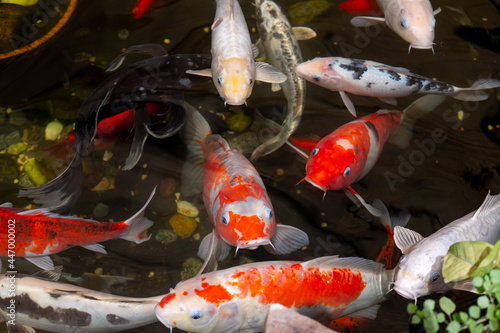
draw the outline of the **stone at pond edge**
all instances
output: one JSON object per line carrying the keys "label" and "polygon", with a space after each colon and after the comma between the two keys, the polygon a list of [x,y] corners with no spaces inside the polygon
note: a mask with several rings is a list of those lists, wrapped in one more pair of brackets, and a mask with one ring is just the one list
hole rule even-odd
{"label": "stone at pond edge", "polygon": [[182,238],[186,238],[192,235],[195,230],[197,227],[198,223],[192,218],[178,214],[171,218],[169,222],[176,234]]}
{"label": "stone at pond edge", "polygon": [[46,177],[43,174],[40,170],[34,158],[27,160],[24,166],[24,170],[27,175],[34,185],[39,186],[45,184],[47,181]]}
{"label": "stone at pond edge", "polygon": [[157,231],[155,234],[155,239],[165,246],[170,244],[176,241],[178,237],[176,233],[172,230],[169,230],[164,229]]}

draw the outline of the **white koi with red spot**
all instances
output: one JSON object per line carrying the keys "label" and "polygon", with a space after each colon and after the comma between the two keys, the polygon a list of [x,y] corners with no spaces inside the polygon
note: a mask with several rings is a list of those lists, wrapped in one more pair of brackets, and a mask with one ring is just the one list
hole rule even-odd
{"label": "white koi with red spot", "polygon": [[318,258],[307,262],[285,261],[276,261],[253,263],[209,273],[181,282],[165,297],[160,301],[155,310],[158,319],[167,327],[193,332],[262,332],[270,306],[277,303],[318,320],[329,320],[347,315],[375,319],[378,309],[393,281],[393,271],[384,269],[382,264],[361,258],[340,258],[333,256]]}
{"label": "white koi with red spot", "polygon": [[209,216],[215,228],[214,232],[206,236],[201,243],[198,255],[205,259],[213,252],[220,261],[228,255],[230,249],[229,245],[244,249],[254,249],[261,245],[273,254],[288,254],[308,244],[307,234],[296,228],[276,223],[273,208],[263,182],[257,171],[249,161],[235,149],[231,148],[224,138],[219,135],[212,135],[208,124],[201,114],[190,105],[186,104],[188,111],[188,119],[186,127],[186,139],[190,155],[183,171],[183,186],[182,193],[187,194],[194,194],[201,190],[203,194],[203,200]]}
{"label": "white koi with red spot", "polygon": [[271,83],[281,83],[285,81],[287,77],[270,65],[265,63],[254,63],[252,45],[246,21],[240,6],[237,0],[216,0],[217,6],[215,15],[215,19],[212,25],[212,49],[211,47],[212,60],[211,69],[195,70],[190,70],[186,73],[212,77],[217,90],[226,103],[232,105],[239,105],[244,104],[251,93],[255,80],[258,80]]}

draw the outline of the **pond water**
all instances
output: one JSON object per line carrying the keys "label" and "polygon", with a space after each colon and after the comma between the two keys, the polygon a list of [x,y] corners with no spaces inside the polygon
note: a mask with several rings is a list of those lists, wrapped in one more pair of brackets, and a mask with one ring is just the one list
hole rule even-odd
{"label": "pond water", "polygon": [[[125,47],[147,43],[160,44],[170,53],[210,53],[210,32],[215,10],[214,2],[203,0],[157,0],[155,9],[137,20],[132,16],[133,0],[87,0],[78,2],[73,15],[59,33],[36,50],[0,61],[0,136],[18,132],[20,138],[39,146],[23,154],[35,157],[48,178],[56,176],[68,161],[50,157],[43,149],[52,145],[41,133],[49,122],[56,119],[70,128],[85,97],[108,76],[104,69]],[[433,112],[419,120],[415,126],[411,145],[403,150],[387,143],[374,169],[353,186],[367,202],[380,198],[392,212],[408,209],[412,216],[407,226],[427,236],[448,223],[478,208],[489,190],[496,195],[500,190],[500,136],[499,91],[492,90],[488,99],[481,102],[463,102],[449,98]],[[340,56],[374,60],[466,88],[479,78],[500,78],[500,55],[487,46],[469,42],[457,35],[456,30],[465,25],[486,29],[499,28],[500,14],[489,1],[442,0],[439,5],[443,10],[437,17],[434,51],[413,49],[408,55],[408,44],[385,26],[367,30],[355,28],[348,23],[352,15],[338,10],[336,2],[303,24],[317,31],[317,38],[300,42],[304,61],[319,56]],[[232,254],[219,267],[230,267],[246,260],[304,260],[326,255],[354,256],[375,259],[388,237],[382,225],[362,209],[358,209],[341,191],[324,193],[306,182],[298,183],[304,176],[305,160],[286,146],[254,163],[267,187],[278,222],[293,225],[309,233],[310,245],[305,249],[277,259],[261,249],[253,251],[240,250],[235,258]],[[79,277],[86,272],[130,277],[126,282],[106,285],[98,278],[89,278],[87,287],[122,295],[142,297],[165,294],[180,281],[184,261],[196,257],[200,241],[192,236],[169,243],[156,235],[172,229],[168,220],[176,213],[175,195],[155,195],[145,214],[156,224],[148,230],[154,235],[149,241],[138,245],[122,240],[114,240],[103,243],[109,254],[102,255],[76,247],[52,257],[56,265],[63,265],[63,271]],[[167,179],[175,180],[178,191],[185,150],[179,136],[162,140],[149,137],[138,165],[130,171],[121,171],[130,147],[130,140],[121,140],[103,149],[96,149],[93,162],[87,160],[83,194],[68,214],[103,220],[122,220],[131,216],[143,205],[153,188]],[[324,136],[353,119],[341,102],[339,94],[307,83],[306,111],[295,135],[300,136]],[[375,332],[404,332],[409,330],[409,316],[406,312],[407,300],[394,293],[382,305],[377,319],[368,323],[365,329]],[[2,169],[0,176],[0,202],[12,202],[15,207],[26,207],[31,200],[16,197],[21,185],[25,184],[26,176],[18,170],[17,155],[0,154]],[[244,111],[252,117],[256,110],[279,121],[286,113],[286,100],[281,92],[272,92],[269,84],[256,85]],[[226,132],[225,123],[217,113],[229,116],[242,108],[227,106],[211,89],[184,98],[207,114],[213,110],[210,120],[214,132]],[[351,95],[360,116],[389,106],[376,99]],[[202,238],[211,230],[211,224],[199,197],[182,197],[197,204],[200,210],[200,222],[195,233]],[[259,38],[255,28],[255,11],[251,1],[240,1],[254,42]],[[444,131],[447,139],[424,152],[419,144],[438,130]],[[114,188],[99,192],[92,190],[104,176],[114,181]],[[160,322],[133,331],[140,332],[165,332],[166,328]],[[96,217],[93,210],[100,202],[111,208],[104,217]],[[38,270],[34,265],[18,260],[19,270],[31,274]],[[449,293],[457,302],[467,304],[472,297],[459,293]],[[277,0],[285,13],[297,1]],[[399,99],[399,108],[403,109],[414,100],[415,96]],[[125,62],[130,64],[146,57],[132,54]],[[112,158],[105,163],[102,158],[106,151],[112,152]],[[459,110],[463,110],[463,120],[459,119]]]}

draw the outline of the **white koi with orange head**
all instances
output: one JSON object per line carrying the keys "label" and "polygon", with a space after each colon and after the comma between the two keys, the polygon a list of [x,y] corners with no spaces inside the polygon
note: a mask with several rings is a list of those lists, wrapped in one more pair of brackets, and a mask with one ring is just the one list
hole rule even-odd
{"label": "white koi with orange head", "polygon": [[155,312],[158,318],[165,326],[193,332],[262,332],[271,304],[279,304],[311,317],[329,320],[347,315],[374,319],[381,302],[390,288],[393,278],[393,271],[384,270],[382,264],[361,258],[340,258],[334,256],[318,258],[307,262],[281,261],[259,262],[208,273],[179,283],[156,307]]}
{"label": "white koi with orange head", "polygon": [[208,124],[201,114],[191,106],[186,103],[188,111],[188,118],[186,128],[186,140],[190,155],[184,167],[182,183],[182,193],[189,195],[202,191],[204,204],[216,230],[204,238],[200,246],[198,254],[201,258],[206,259],[212,254],[220,261],[228,255],[231,246],[241,249],[254,249],[260,246],[275,254],[288,254],[308,244],[307,234],[296,228],[276,223],[273,208],[263,182],[255,168],[241,153],[229,146],[226,140],[219,135],[213,135]]}

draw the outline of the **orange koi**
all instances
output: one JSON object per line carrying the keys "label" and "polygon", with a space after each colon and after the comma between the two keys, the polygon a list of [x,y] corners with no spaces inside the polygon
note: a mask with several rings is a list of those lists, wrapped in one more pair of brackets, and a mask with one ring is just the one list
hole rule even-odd
{"label": "orange koi", "polygon": [[139,19],[141,17],[146,13],[151,10],[152,5],[155,0],[139,0],[136,5],[136,6],[132,11],[133,14],[135,19]]}
{"label": "orange koi", "polygon": [[[0,206],[0,256],[7,257],[23,257],[43,269],[50,270],[54,269],[53,263],[49,256],[75,246],[80,246],[90,250],[106,254],[104,247],[96,243],[116,238],[120,238],[138,243],[149,240],[151,235],[146,237],[141,234],[154,224],[144,216],[145,210],[154,195],[154,189],[145,205],[133,216],[125,221],[115,222],[102,222],[51,213],[47,208],[27,210],[12,207],[12,203],[6,203]],[[15,242],[8,242],[10,238],[15,238]]]}
{"label": "orange koi", "polygon": [[234,332],[239,331],[258,332],[263,330],[265,320],[271,304],[277,303],[318,320],[330,320],[348,315],[374,319],[380,306],[393,281],[393,271],[385,270],[380,263],[361,258],[340,258],[334,256],[318,258],[307,262],[277,261],[254,263],[205,274],[179,283],[157,306],[155,310],[158,319],[168,328],[178,328],[182,330],[194,332]]}
{"label": "orange koi", "polygon": [[354,15],[366,15],[376,13],[380,13],[381,9],[375,0],[351,0],[344,2],[338,6],[339,10],[345,11],[350,13]]}

